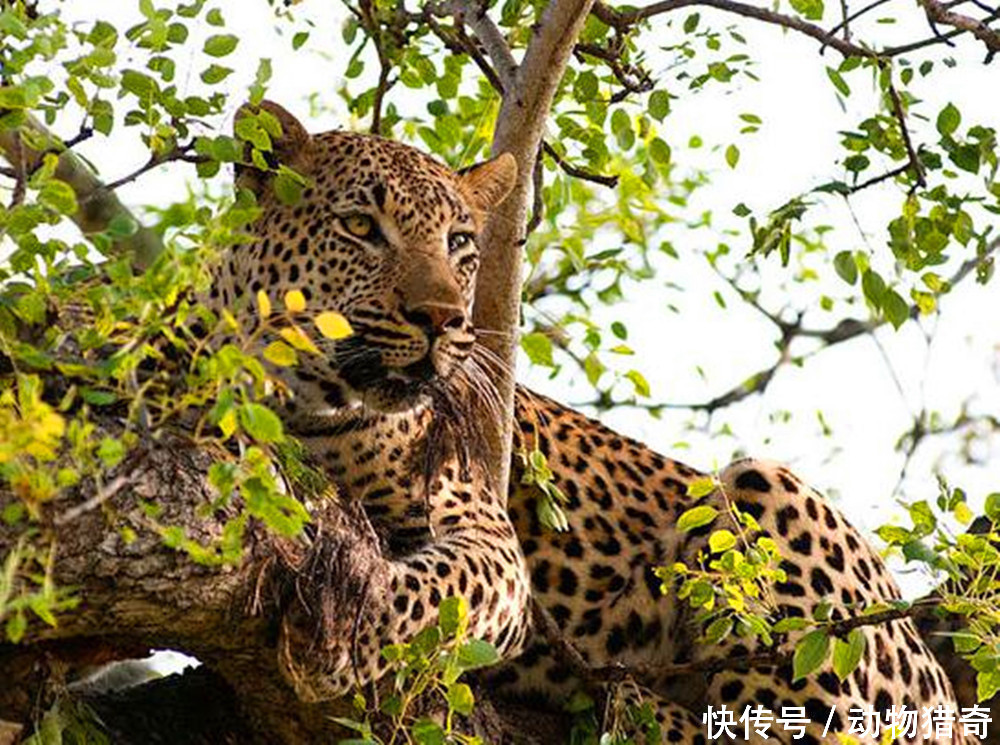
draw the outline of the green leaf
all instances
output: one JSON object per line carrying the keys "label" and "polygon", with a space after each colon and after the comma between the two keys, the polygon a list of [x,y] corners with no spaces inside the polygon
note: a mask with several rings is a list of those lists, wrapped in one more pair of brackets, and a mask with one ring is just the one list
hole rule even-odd
{"label": "green leaf", "polygon": [[480,639],[471,639],[458,649],[457,655],[458,663],[463,670],[471,670],[494,665],[501,660],[495,647],[488,642]]}
{"label": "green leaf", "polygon": [[793,657],[793,682],[800,680],[814,671],[822,665],[827,656],[829,648],[829,638],[824,630],[817,630],[804,635],[796,645]]}
{"label": "green leaf", "polygon": [[718,514],[718,510],[714,507],[707,505],[701,505],[696,507],[686,510],[680,517],[677,523],[677,529],[682,532],[687,532],[709,524],[715,519]]}
{"label": "green leaf", "polygon": [[597,97],[599,90],[599,83],[597,75],[588,70],[579,74],[574,82],[573,88],[574,98],[581,103],[585,103],[593,100]]}
{"label": "green leaf", "polygon": [[224,26],[225,24],[221,11],[217,8],[212,8],[206,16],[206,20],[209,25],[216,26]]}
{"label": "green leaf", "polygon": [[159,95],[159,87],[154,79],[144,73],[135,70],[127,69],[122,72],[121,83],[122,89],[133,94],[142,101],[148,101],[155,98]]}
{"label": "green leaf", "polygon": [[229,34],[221,34],[219,35],[213,35],[206,39],[203,49],[204,53],[213,57],[222,57],[234,52],[240,40],[235,35]]}
{"label": "green leaf", "polygon": [[465,626],[467,615],[467,607],[463,598],[459,596],[444,598],[440,604],[438,625],[442,636],[446,639],[450,639],[460,634]]}
{"label": "green leaf", "polygon": [[273,187],[276,195],[283,204],[290,205],[295,205],[301,198],[304,186],[300,179],[286,172],[279,172],[275,178],[273,183]]}
{"label": "green leaf", "polygon": [[554,367],[552,342],[548,336],[539,332],[532,332],[521,337],[521,345],[524,350],[533,364],[549,367]]}
{"label": "green leaf", "polygon": [[714,620],[706,629],[704,633],[704,639],[707,644],[716,644],[722,641],[731,631],[733,624],[733,618],[730,616],[724,616]]}
{"label": "green leaf", "polygon": [[658,121],[662,121],[670,112],[671,105],[670,102],[670,97],[667,91],[663,90],[655,90],[650,94],[647,109],[649,114]]}
{"label": "green leaf", "polygon": [[115,466],[123,460],[127,452],[126,446],[121,440],[110,437],[103,437],[96,452],[98,456],[106,468],[111,468]]}
{"label": "green leaf", "polygon": [[716,481],[711,476],[706,476],[697,479],[688,484],[686,490],[687,496],[697,499],[710,493],[716,489]]}
{"label": "green leaf", "polygon": [[837,253],[833,262],[836,273],[847,283],[852,286],[856,283],[858,275],[857,265],[851,252],[845,250]]}
{"label": "green leaf", "polygon": [[280,418],[268,408],[260,404],[251,402],[242,405],[239,409],[239,419],[242,427],[249,435],[259,442],[264,443],[281,441],[284,437],[283,428]]}
{"label": "green leaf", "polygon": [[295,33],[292,39],[292,46],[293,50],[297,50],[305,44],[309,37],[309,32],[302,31]]}
{"label": "green leaf", "polygon": [[788,617],[779,620],[773,627],[772,631],[775,633],[785,633],[790,631],[801,630],[807,628],[811,625],[807,619],[799,617]]}
{"label": "green leaf", "polygon": [[712,553],[721,553],[730,549],[736,545],[736,537],[732,532],[726,529],[722,529],[711,533],[709,540],[709,547]]}
{"label": "green leaf", "polygon": [[886,289],[884,281],[880,275],[874,270],[869,269],[864,272],[862,276],[862,290],[867,300],[876,308],[881,308],[882,302]]}
{"label": "green leaf", "polygon": [[658,137],[654,137],[649,144],[649,153],[653,160],[660,163],[665,164],[669,163],[671,158],[671,150],[669,146],[665,141]]}
{"label": "green leaf", "polygon": [[994,671],[980,672],[977,675],[977,696],[979,703],[992,698],[1000,691],[1000,670],[992,670]]}
{"label": "green leaf", "polygon": [[725,154],[725,159],[730,168],[735,168],[740,158],[740,152],[738,147],[734,144],[730,144],[726,149]]}
{"label": "green leaf", "polygon": [[846,97],[850,95],[850,89],[846,82],[837,70],[833,68],[827,67],[826,70],[829,78],[835,87],[842,95]]}
{"label": "green leaf", "polygon": [[447,741],[446,734],[440,725],[426,718],[422,718],[413,724],[409,733],[418,745],[444,745]]}
{"label": "green leaf", "polygon": [[881,306],[887,320],[897,329],[909,318],[909,305],[902,296],[893,289],[889,288],[885,292],[882,297]]}
{"label": "green leaf", "polygon": [[683,29],[686,34],[692,34],[696,29],[700,20],[700,13],[693,13],[685,19]]}
{"label": "green leaf", "polygon": [[822,0],[790,0],[791,5],[794,10],[810,20],[818,20],[822,19],[824,8]]}
{"label": "green leaf", "polygon": [[866,638],[861,629],[856,628],[851,630],[846,641],[835,638],[833,654],[833,670],[842,682],[858,667],[866,645]]}
{"label": "green leaf", "polygon": [[446,699],[450,708],[459,714],[467,716],[472,713],[475,703],[475,699],[470,687],[464,683],[456,683],[449,687],[446,694]]}
{"label": "green leaf", "polygon": [[989,519],[994,522],[1000,522],[1000,493],[993,492],[986,497],[984,512]]}
{"label": "green leaf", "polygon": [[633,369],[626,372],[625,377],[632,382],[634,388],[637,395],[644,397],[649,397],[651,394],[651,390],[648,382],[644,376],[638,371]]}
{"label": "green leaf", "polygon": [[228,67],[212,64],[202,72],[200,76],[202,81],[209,85],[213,85],[222,81],[232,73],[233,69]]}
{"label": "green leaf", "polygon": [[46,182],[39,194],[39,202],[48,207],[62,214],[74,214],[77,210],[77,202],[75,193],[69,185],[62,181],[53,179]]}
{"label": "green leaf", "polygon": [[6,625],[6,635],[9,641],[15,644],[21,641],[27,630],[27,619],[23,612],[19,610],[8,618]]}
{"label": "green leaf", "polygon": [[910,531],[902,527],[890,525],[882,525],[875,532],[882,540],[891,545],[906,543],[912,539],[912,535]]}
{"label": "green leaf", "polygon": [[943,136],[951,136],[958,128],[961,121],[961,115],[959,111],[950,101],[939,113],[936,122],[936,127],[939,133]]}

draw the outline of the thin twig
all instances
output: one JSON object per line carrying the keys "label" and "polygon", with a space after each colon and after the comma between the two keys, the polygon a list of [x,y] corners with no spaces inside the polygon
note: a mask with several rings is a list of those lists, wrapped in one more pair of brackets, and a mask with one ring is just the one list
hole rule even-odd
{"label": "thin twig", "polygon": [[133,171],[111,182],[101,185],[98,191],[80,201],[84,202],[93,198],[102,191],[106,192],[114,190],[135,180],[152,169],[169,162],[180,161],[192,163],[206,162],[208,157],[193,155],[194,146],[190,144],[183,146],[179,146],[165,153],[151,155],[147,162]]}
{"label": "thin twig", "polygon": [[573,165],[562,158],[554,148],[546,142],[543,142],[542,147],[545,154],[549,155],[564,172],[573,177],[600,184],[607,187],[613,188],[617,185],[619,178],[617,175],[611,175],[597,174]]}
{"label": "thin twig", "polygon": [[97,490],[95,494],[81,504],[75,506],[56,516],[53,521],[54,525],[58,527],[72,522],[84,514],[95,509],[113,497],[132,482],[132,476],[120,475],[116,477],[102,489]]}
{"label": "thin twig", "polygon": [[[894,57],[904,55],[936,44],[947,43],[952,39],[962,34],[967,33],[968,29],[964,28],[956,28],[944,34],[938,34],[919,41],[884,49],[881,53],[883,57]],[[1000,9],[996,9],[977,23],[988,29],[988,24],[1000,18]]]}
{"label": "thin twig", "polygon": [[[884,317],[865,321],[848,318],[827,329],[814,329],[802,328],[796,323],[790,323],[764,312],[781,331],[781,338],[777,344],[779,355],[773,364],[754,373],[737,385],[705,402],[675,403],[644,403],[631,400],[613,400],[607,392],[600,392],[597,398],[574,405],[591,406],[603,409],[614,407],[627,407],[647,410],[656,413],[667,409],[678,410],[703,411],[710,414],[740,402],[754,395],[764,393],[779,370],[792,359],[788,351],[794,338],[808,338],[822,342],[820,347],[802,358],[812,357],[833,346],[872,333],[888,322]],[[996,238],[980,254],[963,262],[946,282],[952,289],[977,269],[992,260],[994,254],[1000,250],[1000,238]],[[919,316],[919,308],[911,306],[908,316],[911,321]],[[737,287],[737,292],[746,300],[744,295]]]}
{"label": "thin twig", "polygon": [[[890,1],[891,0],[875,0],[854,13],[846,16],[840,23],[830,29],[829,34],[832,36],[842,29],[844,30],[845,34],[844,36],[845,40],[849,40],[848,30],[849,28],[849,23],[861,17],[876,8]],[[821,53],[826,45],[825,42],[821,47]],[[846,9],[846,3],[843,7]]]}
{"label": "thin twig", "polygon": [[686,7],[699,6],[711,7],[793,30],[822,42],[824,48],[828,46],[848,57],[853,56],[869,58],[878,57],[877,53],[872,50],[840,38],[819,26],[797,18],[733,0],[666,0],[630,10],[616,10],[601,2],[595,2],[593,14],[608,25],[617,28],[626,28],[646,19]]}
{"label": "thin twig", "polygon": [[[914,148],[907,124],[906,117],[901,98],[890,77],[888,84],[888,93],[893,114],[899,126],[908,158],[908,165],[914,176],[918,186],[925,187],[926,183],[923,166]],[[891,71],[886,69],[887,63],[881,63],[882,68],[891,77]]]}
{"label": "thin twig", "polygon": [[912,168],[912,164],[909,161],[898,167],[871,178],[861,183],[849,187],[849,194],[852,195],[883,182],[904,174]]}

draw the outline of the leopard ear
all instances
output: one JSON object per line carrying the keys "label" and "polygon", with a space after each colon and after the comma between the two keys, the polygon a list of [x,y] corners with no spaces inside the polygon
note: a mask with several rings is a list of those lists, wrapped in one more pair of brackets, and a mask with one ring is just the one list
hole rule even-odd
{"label": "leopard ear", "polygon": [[509,153],[504,153],[496,157],[461,171],[459,175],[459,187],[473,209],[480,213],[485,213],[502,203],[516,184],[518,168],[514,156]]}
{"label": "leopard ear", "polygon": [[[303,163],[303,155],[311,139],[309,134],[299,120],[282,106],[269,100],[262,100],[258,106],[248,103],[241,106],[234,117],[234,133],[239,131],[241,120],[251,117],[257,118],[266,117],[270,120],[267,124],[262,122],[261,127],[270,134],[271,151],[263,153],[268,166],[275,169],[280,163],[296,169]],[[267,179],[267,173],[252,165],[238,164],[236,168],[236,182],[238,187],[249,188],[258,193]],[[244,163],[249,163],[251,159],[252,145],[246,143]],[[280,134],[273,134],[273,121],[276,121],[280,128]]]}

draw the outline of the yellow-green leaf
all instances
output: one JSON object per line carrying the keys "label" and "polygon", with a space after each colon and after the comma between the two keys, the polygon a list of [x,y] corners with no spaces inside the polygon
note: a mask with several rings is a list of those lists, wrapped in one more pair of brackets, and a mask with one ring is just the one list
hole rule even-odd
{"label": "yellow-green leaf", "polygon": [[805,635],[796,645],[793,657],[793,681],[797,681],[807,676],[821,666],[827,657],[829,646],[829,638],[824,630],[816,630]]}
{"label": "yellow-green leaf", "polygon": [[353,334],[353,330],[350,324],[344,316],[338,313],[331,311],[324,311],[317,315],[314,322],[320,333],[326,338],[335,340],[345,338]]}
{"label": "yellow-green leaf", "polygon": [[714,553],[721,553],[730,549],[736,545],[736,537],[732,532],[726,529],[721,529],[712,533],[709,539],[709,544],[710,550]]}
{"label": "yellow-green leaf", "polygon": [[270,316],[272,309],[270,301],[267,295],[263,290],[258,290],[257,295],[258,311],[261,318],[266,319]]}
{"label": "yellow-green leaf", "polygon": [[269,344],[264,350],[263,355],[267,360],[276,365],[282,367],[294,366],[298,361],[295,349],[282,341],[276,341]]}
{"label": "yellow-green leaf", "polygon": [[707,476],[698,479],[692,482],[687,485],[687,495],[693,498],[699,498],[712,492],[716,487],[715,480],[711,477]]}
{"label": "yellow-green leaf", "polygon": [[851,630],[846,641],[836,639],[834,643],[833,660],[833,670],[841,681],[845,680],[857,667],[863,654],[866,644],[866,638],[861,629],[856,628]]}
{"label": "yellow-green leaf", "polygon": [[299,350],[319,354],[319,350],[307,334],[299,326],[290,326],[280,330],[281,337],[295,348]]}
{"label": "yellow-green leaf", "polygon": [[718,510],[712,506],[702,505],[685,511],[680,517],[677,523],[677,528],[682,532],[686,532],[708,524],[712,522],[718,514]]}
{"label": "yellow-green leaf", "polygon": [[302,292],[298,290],[293,290],[286,293],[284,297],[284,303],[287,310],[293,313],[296,313],[304,311],[306,307],[306,301]]}

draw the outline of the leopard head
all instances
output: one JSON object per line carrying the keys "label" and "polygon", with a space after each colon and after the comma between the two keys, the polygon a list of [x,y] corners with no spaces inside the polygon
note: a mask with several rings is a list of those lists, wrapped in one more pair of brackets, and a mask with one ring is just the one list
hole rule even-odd
{"label": "leopard head", "polygon": [[458,173],[412,147],[376,136],[340,131],[310,135],[296,118],[275,103],[263,102],[258,110],[245,107],[237,117],[262,110],[279,122],[281,134],[272,138],[272,155],[306,179],[300,197],[290,203],[275,192],[273,173],[249,167],[237,168],[237,186],[254,192],[261,214],[254,226],[254,242],[235,248],[227,269],[231,279],[214,290],[215,302],[252,308],[252,299],[261,290],[275,300],[291,289],[303,292],[309,312],[335,311],[348,319],[354,334],[343,340],[317,339],[320,355],[303,355],[296,366],[277,371],[294,394],[293,410],[323,416],[362,406],[381,412],[407,411],[426,399],[432,387],[456,375],[469,357],[476,341],[470,311],[480,256],[476,241],[488,212],[504,199],[516,182],[516,162],[508,153]]}

